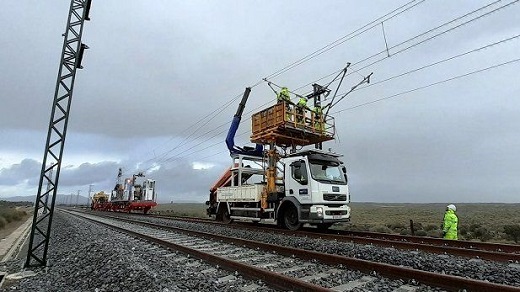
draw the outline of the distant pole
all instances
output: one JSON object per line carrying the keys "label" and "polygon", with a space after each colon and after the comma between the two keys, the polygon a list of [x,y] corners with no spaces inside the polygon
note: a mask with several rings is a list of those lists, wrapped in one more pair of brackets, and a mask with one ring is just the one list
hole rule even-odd
{"label": "distant pole", "polygon": [[79,198],[79,193],[80,195],[81,190],[77,190],[77,194],[76,199],[75,207],[77,207]]}
{"label": "distant pole", "polygon": [[93,184],[90,184],[89,187],[89,189],[87,201],[87,209],[91,201],[91,196]]}

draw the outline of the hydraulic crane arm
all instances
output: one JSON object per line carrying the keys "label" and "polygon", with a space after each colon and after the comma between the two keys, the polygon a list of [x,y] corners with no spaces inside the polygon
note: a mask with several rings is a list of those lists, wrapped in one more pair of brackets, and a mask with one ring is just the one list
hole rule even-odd
{"label": "hydraulic crane arm", "polygon": [[226,138],[226,144],[231,154],[242,154],[256,156],[263,156],[263,144],[256,144],[256,148],[246,146],[242,148],[239,147],[234,144],[234,138],[238,129],[245,106],[249,95],[251,91],[251,87],[247,87],[242,98],[241,102],[240,102],[236,113],[234,116]]}

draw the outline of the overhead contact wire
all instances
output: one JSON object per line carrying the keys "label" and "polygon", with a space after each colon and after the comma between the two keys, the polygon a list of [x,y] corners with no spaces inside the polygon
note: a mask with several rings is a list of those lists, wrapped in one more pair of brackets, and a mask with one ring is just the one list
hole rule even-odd
{"label": "overhead contact wire", "polygon": [[382,98],[377,99],[372,101],[360,104],[347,108],[339,110],[332,113],[335,114],[340,113],[345,111],[350,110],[371,104],[379,102],[417,91],[431,87],[448,82],[458,79],[476,74],[493,69],[514,63],[519,62],[520,58],[518,58],[506,62],[484,68],[460,75],[436,82],[409,90],[405,91]]}

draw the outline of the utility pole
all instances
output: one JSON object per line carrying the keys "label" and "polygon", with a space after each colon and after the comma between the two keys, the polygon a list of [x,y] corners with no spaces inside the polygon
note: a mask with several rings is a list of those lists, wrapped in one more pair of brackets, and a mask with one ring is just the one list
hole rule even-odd
{"label": "utility pole", "polygon": [[77,190],[76,200],[75,207],[79,206],[78,205],[79,197],[79,193],[80,195],[81,190]]}
{"label": "utility pole", "polygon": [[86,204],[87,207],[87,209],[90,204],[92,196],[91,196],[93,184],[90,184],[89,187],[87,202],[87,206]]}
{"label": "utility pole", "polygon": [[[47,255],[55,203],[66,136],[75,78],[77,69],[81,69],[84,50],[89,48],[82,41],[83,28],[85,20],[89,20],[89,13],[91,5],[91,0],[71,0],[66,27],[63,35],[63,43],[60,63],[52,106],[44,155],[40,175],[38,191],[35,202],[35,209],[33,213],[33,218],[26,261],[23,267],[42,266],[47,265]],[[45,202],[45,197],[52,193],[50,204]],[[51,187],[48,191],[44,190],[45,182],[49,182]],[[56,169],[51,180],[49,173],[52,169]],[[51,167],[47,167],[49,163]]]}

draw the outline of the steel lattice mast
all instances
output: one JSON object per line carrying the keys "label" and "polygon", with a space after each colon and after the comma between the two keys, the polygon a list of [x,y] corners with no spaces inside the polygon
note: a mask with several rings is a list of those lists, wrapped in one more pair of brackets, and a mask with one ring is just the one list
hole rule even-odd
{"label": "steel lattice mast", "polygon": [[[81,63],[84,50],[89,48],[81,42],[84,21],[89,19],[91,0],[71,0],[66,30],[64,34],[64,40],[50,120],[45,150],[36,199],[29,245],[25,267],[38,266],[45,266],[47,262],[47,253],[49,242],[54,208],[56,197],[65,140],[75,78],[77,69],[82,68]],[[45,190],[44,185],[48,186]]]}

